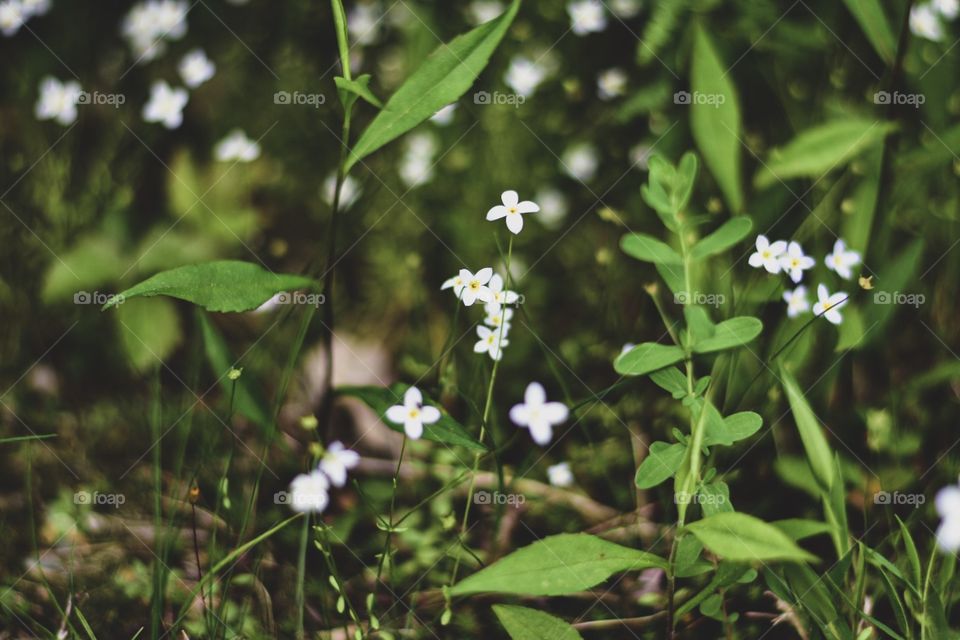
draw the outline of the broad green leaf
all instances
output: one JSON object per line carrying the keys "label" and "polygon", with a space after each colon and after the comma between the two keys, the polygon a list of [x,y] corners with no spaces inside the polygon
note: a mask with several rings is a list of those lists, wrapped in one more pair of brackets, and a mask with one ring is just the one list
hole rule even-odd
{"label": "broad green leaf", "polygon": [[690,333],[694,343],[711,338],[714,334],[716,330],[716,326],[710,318],[708,313],[704,307],[692,304],[686,304],[683,309],[687,328]]}
{"label": "broad green leaf", "polygon": [[676,363],[684,359],[685,355],[682,349],[674,345],[664,345],[657,343],[643,343],[620,355],[614,362],[614,367],[617,372],[623,375],[643,375]]}
{"label": "broad green leaf", "polygon": [[685,526],[687,530],[694,535],[710,550],[719,556],[729,560],[748,562],[793,561],[803,562],[816,561],[816,557],[800,548],[784,533],[772,525],[752,516],[739,512],[727,512],[715,514]]}
{"label": "broad green leaf", "polygon": [[678,443],[671,444],[658,440],[650,445],[646,456],[637,469],[635,477],[636,486],[641,489],[648,489],[658,485],[673,476],[682,464],[686,448],[684,444]]}
{"label": "broad green leaf", "polygon": [[656,384],[673,395],[676,398],[680,398],[688,394],[687,381],[686,377],[681,371],[674,367],[669,367],[651,373],[649,377]]}
{"label": "broad green leaf", "polygon": [[876,51],[885,62],[893,63],[896,51],[896,38],[882,7],[880,0],[844,0],[846,5],[857,21]]}
{"label": "broad green leaf", "polygon": [[746,216],[737,216],[727,221],[713,233],[705,237],[695,244],[690,253],[690,257],[696,261],[722,252],[735,245],[746,237],[752,229],[753,224],[751,219]]}
{"label": "broad green leaf", "polygon": [[691,88],[692,94],[690,120],[691,132],[708,168],[715,178],[731,210],[737,212],[742,211],[744,199],[742,188],[741,153],[742,126],[737,91],[728,72],[729,66],[721,60],[707,32],[702,25],[697,24],[694,31],[694,41],[691,65]]}
{"label": "broad green leaf", "polygon": [[590,589],[616,573],[651,568],[666,568],[666,562],[654,554],[626,547],[586,534],[560,534],[545,538],[512,553],[456,584],[449,592],[454,596],[485,592],[492,592],[528,595],[562,595]]}
{"label": "broad green leaf", "polygon": [[384,107],[361,135],[351,151],[346,167],[347,172],[357,162],[434,115],[441,108],[459,99],[473,84],[507,31],[519,9],[520,0],[514,0],[503,14],[438,47],[400,87],[389,99]]}
{"label": "broad green leaf", "polygon": [[819,420],[814,413],[792,374],[786,368],[781,367],[780,372],[782,381],[806,454],[809,465],[822,491],[828,494],[830,489],[836,482],[840,482],[832,457],[829,446],[821,428]]}
{"label": "broad green leaf", "polygon": [[708,404],[708,411],[715,415],[708,415],[706,432],[704,436],[703,446],[721,445],[728,446],[740,440],[750,437],[762,427],[762,419],[759,414],[748,411],[736,413],[726,417],[722,417],[712,404]]}
{"label": "broad green leaf", "polygon": [[864,150],[878,143],[896,127],[892,124],[868,119],[843,119],[818,125],[799,134],[785,146],[774,150],[754,177],[754,185],[759,188],[764,188],[779,182],[800,177],[810,177],[818,179],[831,170],[842,167]]}
{"label": "broad green leaf", "polygon": [[[313,280],[304,276],[272,273],[253,263],[230,260],[224,260],[184,266],[161,272],[120,293],[116,298],[126,300],[141,296],[168,296],[188,301],[213,312],[241,312],[255,309],[279,292],[312,288],[316,285]],[[104,309],[116,306],[117,302],[113,301],[104,305]]]}
{"label": "broad green leaf", "polygon": [[724,481],[716,481],[714,482],[701,485],[698,491],[699,497],[698,501],[705,517],[711,516],[717,513],[727,513],[734,512],[734,508],[730,499],[729,487]]}
{"label": "broad green leaf", "polygon": [[174,306],[169,300],[158,299],[156,300],[136,300],[128,301],[118,306],[116,317],[122,344],[135,370],[142,372],[163,366],[163,362],[167,359],[182,339],[180,321]]}
{"label": "broad green leaf", "polygon": [[648,262],[669,265],[683,265],[683,259],[675,250],[665,243],[646,234],[632,233],[624,236],[621,240],[621,248],[628,255],[636,259]]}
{"label": "broad green leaf", "polygon": [[345,109],[352,105],[357,96],[379,109],[383,109],[383,104],[373,93],[369,88],[369,83],[372,77],[368,74],[364,74],[351,81],[339,76],[334,78],[335,82],[340,94],[341,101],[344,105]]}
{"label": "broad green leaf", "polygon": [[[395,431],[403,433],[403,425],[395,424],[385,417],[386,411],[391,406],[403,403],[403,396],[410,385],[395,383],[388,388],[373,386],[345,386],[336,388],[336,394],[356,397],[373,409],[387,426]],[[487,451],[486,447],[471,436],[464,427],[441,409],[441,419],[435,423],[423,425],[423,439],[450,445],[457,445],[478,451]],[[423,394],[425,404],[434,404],[427,395]]]}
{"label": "broad green leaf", "polygon": [[50,261],[44,280],[41,295],[42,300],[47,303],[65,303],[102,304],[102,300],[93,301],[94,293],[105,298],[113,292],[97,291],[97,288],[111,282],[131,266],[132,260],[124,259],[117,242],[105,235],[92,235],[79,240],[69,249]]}
{"label": "broad green leaf", "polygon": [[764,327],[759,319],[747,316],[742,316],[729,319],[717,324],[713,336],[707,339],[694,343],[693,350],[697,353],[707,353],[739,347],[748,343],[758,336]]}
{"label": "broad green leaf", "polygon": [[228,379],[227,374],[231,368],[238,365],[238,361],[234,359],[226,343],[205,312],[197,311],[207,360],[220,387],[227,398],[231,398],[235,409],[261,427],[269,427],[272,422],[272,416],[263,399],[257,392],[248,374],[244,373],[235,381]]}
{"label": "broad green leaf", "polygon": [[786,534],[792,539],[796,541],[830,532],[832,527],[827,523],[819,521],[799,518],[791,518],[771,522],[771,524]]}
{"label": "broad green leaf", "polygon": [[525,607],[509,605],[494,605],[493,610],[499,620],[513,640],[582,640],[582,635],[565,621],[541,611]]}

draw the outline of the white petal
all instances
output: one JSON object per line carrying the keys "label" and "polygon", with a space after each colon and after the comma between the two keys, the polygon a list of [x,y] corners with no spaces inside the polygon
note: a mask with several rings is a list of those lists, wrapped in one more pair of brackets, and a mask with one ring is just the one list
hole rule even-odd
{"label": "white petal", "polygon": [[465,306],[472,306],[476,300],[478,296],[476,291],[468,287],[465,287],[462,292],[461,297],[462,301]]}
{"label": "white petal", "polygon": [[517,192],[512,190],[509,190],[502,193],[501,198],[502,202],[505,207],[514,207],[518,204],[519,198]]}
{"label": "white petal", "polygon": [[415,407],[419,407],[423,402],[422,394],[417,387],[411,385],[404,394],[404,405],[408,408]]}
{"label": "white petal", "polygon": [[540,207],[535,203],[531,201],[521,201],[517,206],[517,211],[522,214],[535,213],[540,211]]}
{"label": "white petal", "polygon": [[544,388],[539,382],[530,382],[525,390],[524,399],[525,404],[532,407],[541,407],[546,401],[546,396]]}
{"label": "white petal", "polygon": [[791,257],[798,258],[802,256],[803,254],[800,244],[794,241],[789,241],[787,248],[787,254]]}
{"label": "white petal", "polygon": [[937,512],[942,518],[953,519],[960,519],[960,487],[954,485],[950,485],[940,490],[935,497],[935,505]]}
{"label": "white petal", "polygon": [[769,250],[773,255],[778,256],[786,251],[787,247],[787,243],[782,240],[774,242],[770,245]]}
{"label": "white petal", "polygon": [[494,274],[491,278],[487,286],[494,292],[499,292],[503,290],[503,278],[498,274]]}
{"label": "white petal", "polygon": [[823,315],[827,320],[833,324],[838,325],[842,323],[842,316],[836,308],[831,308]]}
{"label": "white petal", "polygon": [[477,280],[479,280],[480,284],[485,285],[489,282],[493,274],[493,270],[489,266],[478,271],[475,276]]}
{"label": "white petal", "polygon": [[512,407],[509,412],[509,416],[512,422],[517,425],[523,427],[528,426],[528,410],[525,404],[517,404]]}
{"label": "white petal", "polygon": [[457,279],[456,275],[455,277],[449,279],[444,282],[441,287],[441,291],[452,287],[456,284]]}
{"label": "white petal", "polygon": [[770,244],[768,238],[763,234],[757,236],[755,244],[758,253],[763,252]]}
{"label": "white petal", "polygon": [[488,287],[484,286],[479,289],[476,293],[476,297],[485,303],[489,303],[495,301],[495,296],[493,292]]}
{"label": "white petal", "polygon": [[565,405],[559,402],[546,402],[541,409],[541,415],[552,424],[559,424],[565,421],[569,415],[569,410]]}
{"label": "white petal", "polygon": [[437,422],[441,416],[441,412],[435,407],[427,405],[423,407],[421,411],[421,422],[424,424],[432,424]]}
{"label": "white petal", "polygon": [[541,446],[544,446],[548,444],[552,438],[552,428],[549,422],[541,420],[531,424],[530,427],[530,433],[535,443]]}
{"label": "white petal", "polygon": [[389,421],[398,424],[404,424],[407,416],[407,408],[401,405],[395,405],[388,408],[385,415]]}
{"label": "white petal", "polygon": [[324,458],[320,463],[319,468],[329,479],[334,486],[341,487],[345,485],[347,477],[347,473],[346,469],[339,461],[334,458]]}
{"label": "white petal", "polygon": [[818,300],[823,304],[827,303],[829,299],[830,295],[825,285],[819,283],[817,290]]}
{"label": "white petal", "polygon": [[771,257],[763,261],[764,267],[768,272],[772,274],[778,274],[781,270],[781,265],[779,261],[776,257]]}
{"label": "white petal", "polygon": [[475,343],[474,348],[474,352],[479,354],[484,353],[488,350],[488,343],[486,339],[482,339]]}
{"label": "white petal", "polygon": [[523,220],[522,216],[518,214],[519,215],[512,215],[507,217],[506,224],[509,230],[514,234],[519,234],[523,227]]}
{"label": "white petal", "polygon": [[419,439],[422,435],[423,431],[423,425],[421,421],[417,419],[413,419],[406,422],[404,426],[405,432],[408,437],[415,440]]}
{"label": "white petal", "polygon": [[790,270],[790,276],[791,280],[795,283],[799,283],[802,278],[802,270],[798,268]]}
{"label": "white petal", "polygon": [[757,268],[763,266],[763,259],[760,253],[757,252],[750,255],[748,259],[748,264],[752,267]]}
{"label": "white petal", "polygon": [[504,217],[508,215],[508,211],[507,208],[501,205],[498,205],[493,207],[487,212],[486,216],[486,220],[490,221],[497,220]]}

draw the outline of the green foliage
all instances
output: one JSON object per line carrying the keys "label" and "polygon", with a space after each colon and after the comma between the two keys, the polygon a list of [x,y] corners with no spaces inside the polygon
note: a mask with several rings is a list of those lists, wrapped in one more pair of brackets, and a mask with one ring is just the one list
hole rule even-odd
{"label": "green foliage", "polygon": [[564,621],[543,612],[525,607],[506,605],[493,605],[493,611],[513,640],[579,640],[582,636],[572,627]]}
{"label": "green foliage", "polygon": [[791,561],[805,562],[816,561],[816,557],[797,546],[793,540],[777,528],[753,516],[736,512],[717,512],[686,526],[686,530],[696,536],[707,548],[721,557],[732,561],[755,562]]}
{"label": "green foliage", "polygon": [[657,486],[674,475],[682,464],[686,451],[686,446],[681,443],[670,444],[658,440],[650,445],[646,456],[637,469],[635,479],[636,486],[641,489],[647,489]]}

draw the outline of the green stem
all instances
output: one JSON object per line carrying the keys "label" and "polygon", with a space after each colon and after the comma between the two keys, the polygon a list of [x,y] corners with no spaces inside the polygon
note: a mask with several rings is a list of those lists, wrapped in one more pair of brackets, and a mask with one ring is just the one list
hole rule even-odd
{"label": "green stem", "polygon": [[[384,548],[379,561],[377,570],[376,579],[373,586],[372,593],[375,598],[381,580],[382,574],[389,552],[393,530],[396,525],[394,521],[395,513],[396,496],[398,485],[398,480],[407,441],[407,436],[404,434],[395,472],[392,481],[392,491],[390,505],[388,525],[388,529],[386,533]],[[373,607],[371,606],[369,614],[373,614]]]}
{"label": "green stem", "polygon": [[302,640],[305,636],[304,627],[305,591],[304,585],[305,581],[306,555],[309,537],[310,519],[306,516],[303,520],[300,536],[297,572],[297,580],[295,596],[296,600],[297,615],[295,636],[298,640]]}

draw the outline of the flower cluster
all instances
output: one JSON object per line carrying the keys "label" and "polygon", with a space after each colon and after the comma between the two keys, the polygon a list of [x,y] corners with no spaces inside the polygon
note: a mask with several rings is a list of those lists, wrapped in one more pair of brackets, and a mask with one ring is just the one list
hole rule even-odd
{"label": "flower cluster", "polygon": [[0,33],[8,37],[16,34],[19,30],[30,18],[46,14],[49,10],[51,5],[50,0],[4,0],[0,5]]}
{"label": "flower cluster", "polygon": [[960,0],[930,0],[932,1],[916,4],[911,9],[909,19],[909,27],[914,35],[933,41],[942,41],[944,37],[944,22],[954,20],[960,13]]}
{"label": "flower cluster", "polygon": [[[758,235],[755,244],[756,251],[750,255],[748,262],[753,268],[762,268],[772,274],[786,273],[797,286],[783,293],[783,298],[787,306],[787,316],[793,318],[811,309],[807,294],[807,287],[799,284],[803,278],[804,272],[815,267],[816,261],[805,254],[799,242],[779,240],[771,243],[765,235]],[[839,309],[846,304],[849,295],[842,291],[831,294],[823,283],[817,285],[817,302],[812,306],[814,315],[824,317],[833,324],[841,324],[842,318]],[[824,263],[827,268],[848,281],[853,275],[852,268],[861,262],[860,254],[848,249],[843,240],[838,238],[834,244],[833,251],[824,258]]]}
{"label": "flower cluster", "polygon": [[347,448],[340,442],[336,441],[329,445],[323,454],[317,467],[307,473],[296,476],[291,483],[288,502],[293,511],[305,513],[322,513],[329,503],[329,491],[331,484],[336,487],[343,487],[346,483],[348,470],[356,467],[359,462],[359,454]]}
{"label": "flower cluster", "polygon": [[183,37],[187,30],[186,18],[189,6],[185,0],[149,0],[133,6],[125,18],[121,27],[121,33],[126,38],[133,53],[139,63],[151,61],[164,53],[167,40],[177,40]]}

